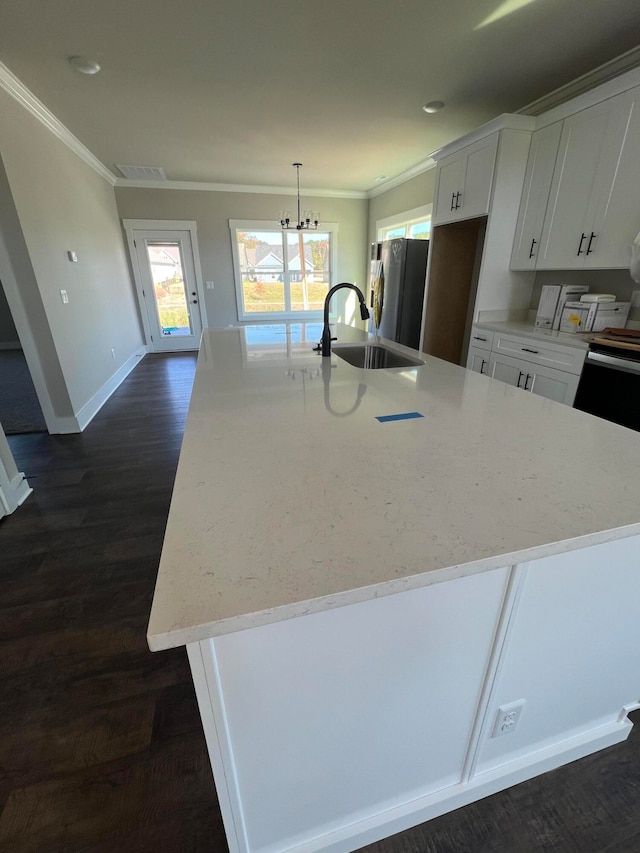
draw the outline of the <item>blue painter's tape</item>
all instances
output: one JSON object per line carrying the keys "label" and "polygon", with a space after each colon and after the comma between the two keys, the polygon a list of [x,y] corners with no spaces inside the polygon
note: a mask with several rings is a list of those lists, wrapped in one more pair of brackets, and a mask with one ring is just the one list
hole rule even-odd
{"label": "blue painter's tape", "polygon": [[412,419],[425,417],[418,412],[407,412],[398,414],[382,416],[377,416],[375,419],[382,423],[387,422],[394,421]]}

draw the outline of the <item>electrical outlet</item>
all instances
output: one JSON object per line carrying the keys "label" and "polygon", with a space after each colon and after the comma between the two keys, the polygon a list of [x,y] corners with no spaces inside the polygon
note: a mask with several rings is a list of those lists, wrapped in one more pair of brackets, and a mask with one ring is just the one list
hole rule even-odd
{"label": "electrical outlet", "polygon": [[68,304],[69,303],[69,299],[68,294],[66,289],[61,289],[60,291],[61,299],[64,304]]}
{"label": "electrical outlet", "polygon": [[495,738],[513,732],[516,728],[522,713],[525,703],[524,699],[500,707],[497,713],[492,735]]}

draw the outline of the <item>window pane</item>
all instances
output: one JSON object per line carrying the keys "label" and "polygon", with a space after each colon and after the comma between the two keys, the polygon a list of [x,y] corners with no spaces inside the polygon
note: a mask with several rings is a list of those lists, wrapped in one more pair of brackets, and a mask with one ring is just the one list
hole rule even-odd
{"label": "window pane", "polygon": [[385,230],[383,234],[383,239],[388,240],[405,237],[406,235],[406,226],[403,225]]}
{"label": "window pane", "polygon": [[329,261],[330,255],[330,235],[325,232],[314,232],[308,233],[299,232],[287,234],[288,261],[290,276],[291,311],[322,311],[325,297],[330,285]]}
{"label": "window pane", "polygon": [[284,283],[282,275],[265,275],[243,274],[242,278],[243,300],[245,312],[285,312]]}
{"label": "window pane", "polygon": [[253,274],[280,272],[284,270],[283,247],[282,234],[278,232],[259,231],[255,232],[243,232],[237,232],[239,258],[241,272]]}
{"label": "window pane", "polygon": [[326,295],[329,289],[329,283],[328,278],[322,280],[321,276],[312,275],[308,276],[293,273],[291,277],[291,311],[319,311],[323,309]]}
{"label": "window pane", "polygon": [[430,221],[422,221],[424,222],[414,223],[409,230],[409,236],[414,239],[429,239],[430,235],[431,224]]}

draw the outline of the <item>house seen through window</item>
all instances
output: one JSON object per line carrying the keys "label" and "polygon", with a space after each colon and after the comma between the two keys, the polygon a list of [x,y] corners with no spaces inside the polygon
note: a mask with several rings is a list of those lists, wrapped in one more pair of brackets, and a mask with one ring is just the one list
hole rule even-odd
{"label": "house seen through window", "polygon": [[231,229],[234,242],[234,260],[239,320],[256,319],[265,314],[271,319],[296,318],[319,314],[323,309],[325,297],[331,285],[333,243],[335,236],[331,230],[317,231],[284,231],[275,228],[251,227],[251,223],[231,222]]}

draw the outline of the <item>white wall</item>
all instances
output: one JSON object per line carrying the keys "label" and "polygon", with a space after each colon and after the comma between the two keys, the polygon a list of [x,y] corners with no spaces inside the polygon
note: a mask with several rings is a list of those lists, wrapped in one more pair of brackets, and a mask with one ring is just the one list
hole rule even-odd
{"label": "white wall", "polygon": [[370,199],[369,203],[368,226],[368,244],[376,241],[376,222],[380,220],[433,202],[436,171],[435,167],[419,175]]}
{"label": "white wall", "polygon": [[[229,224],[229,219],[264,220],[277,226],[279,210],[294,207],[291,196],[266,194],[116,187],[116,197],[119,215],[123,219],[174,220],[196,220],[203,281],[214,280],[215,290],[205,290],[206,308],[209,325],[215,327],[238,323]],[[321,220],[338,222],[338,255],[335,281],[349,281],[365,288],[368,280],[367,241],[367,200],[303,196],[302,203],[320,211]]]}
{"label": "white wall", "polygon": [[[6,186],[10,193],[31,268],[24,277],[17,269],[16,279],[25,310],[40,314],[40,321],[47,327],[52,345],[44,360],[57,360],[73,414],[78,413],[144,344],[112,187],[4,91],[0,91],[0,153],[6,174],[5,205],[9,205]],[[67,249],[78,253],[78,263],[69,263]],[[60,289],[68,290],[69,304],[62,304]],[[37,331],[38,343],[46,338],[46,330],[40,327]],[[5,230],[4,217],[0,225]]]}

